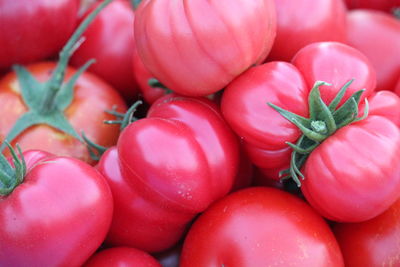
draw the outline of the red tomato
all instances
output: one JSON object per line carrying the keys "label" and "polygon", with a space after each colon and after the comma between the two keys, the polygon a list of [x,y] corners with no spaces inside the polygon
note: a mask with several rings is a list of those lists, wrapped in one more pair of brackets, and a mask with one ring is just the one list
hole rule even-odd
{"label": "red tomato", "polygon": [[366,267],[381,266],[400,266],[399,247],[400,249],[400,200],[399,200],[382,214],[366,222],[349,224],[338,224],[334,226],[334,232],[341,248],[346,266],[362,266]]}
{"label": "red tomato", "polygon": [[[94,75],[87,73],[83,73],[79,78],[75,87],[74,98],[71,104],[66,110],[65,114],[71,124],[78,133],[84,132],[91,140],[104,146],[111,146],[115,144],[119,134],[119,130],[118,126],[105,125],[102,121],[106,120],[115,119],[104,111],[111,110],[115,104],[123,113],[126,109],[124,101],[115,90]],[[41,149],[59,155],[71,156],[92,163],[86,145],[73,137],[46,125],[38,125],[30,128],[17,137],[12,144],[18,143],[23,150],[34,149]],[[8,115],[3,117],[0,124],[0,143],[3,142],[4,138],[16,121],[27,109],[26,105],[21,101],[20,89],[18,79],[13,71],[0,80],[0,102],[1,112]],[[38,63],[28,66],[28,70],[40,81],[44,81],[48,79],[55,66],[55,63]],[[76,72],[74,68],[68,68],[66,72],[66,81]]]}
{"label": "red tomato", "polygon": [[400,0],[346,0],[347,6],[351,9],[355,9],[364,8],[381,10],[385,11],[389,11],[393,10],[391,9],[400,6]]}
{"label": "red tomato", "polygon": [[120,136],[118,143],[118,149],[113,148],[104,154],[99,164],[99,169],[108,180],[115,199],[115,206],[112,225],[107,239],[110,244],[132,246],[150,252],[161,251],[173,246],[182,236],[188,224],[196,214],[206,209],[212,202],[228,193],[233,184],[238,166],[238,144],[237,139],[223,119],[215,105],[210,101],[206,99],[181,97],[173,95],[168,95],[155,102],[149,111],[147,118],[135,122],[126,127]]}
{"label": "red tomato", "polygon": [[393,91],[397,81],[400,76],[400,21],[394,17],[388,14],[382,12],[370,10],[355,10],[348,13],[348,43],[366,55],[370,60],[377,73],[377,90],[388,90]]}
{"label": "red tomato", "polygon": [[394,91],[399,97],[400,95],[400,76],[398,80],[398,81],[395,87]]}
{"label": "red tomato", "polygon": [[297,51],[303,47],[314,42],[331,41],[345,42],[346,38],[346,9],[342,0],[298,0],[294,1],[290,0],[275,0],[275,4],[277,12],[277,35],[269,57],[270,60],[279,60],[290,61]]}
{"label": "red tomato", "polygon": [[349,222],[358,222],[370,219],[383,212],[399,198],[400,186],[400,165],[396,163],[400,161],[400,132],[398,127],[387,119],[381,116],[370,116],[364,120],[344,127],[340,129],[321,144],[311,153],[306,162],[303,173],[305,177],[301,189],[308,202],[323,216],[334,221]]}
{"label": "red tomato", "polygon": [[[133,99],[137,94],[137,87],[132,70],[133,47],[135,47],[134,35],[133,30],[134,15],[131,4],[127,1],[123,0],[116,0],[106,7],[96,18],[84,33],[85,41],[76,51],[71,59],[71,65],[78,68],[92,58],[96,59],[96,63],[91,66],[89,70],[105,80],[111,85],[124,95],[125,99]],[[94,5],[88,13],[98,5]]]}
{"label": "red tomato", "polygon": [[104,178],[92,167],[76,159],[64,157],[57,157],[42,151],[30,151],[24,153],[27,166],[27,173],[22,183],[18,186],[7,196],[0,196],[0,266],[64,266],[68,267],[81,266],[95,251],[103,241],[110,225],[113,207],[111,192]]}
{"label": "red tomato", "polygon": [[25,64],[44,59],[57,53],[62,47],[72,33],[77,22],[78,0],[55,0],[51,1],[45,0],[22,0],[16,1],[0,0],[0,69],[5,69],[16,63]]}
{"label": "red tomato", "polygon": [[262,62],[270,51],[275,36],[276,18],[273,0],[244,0],[232,1],[228,0],[210,1],[204,1],[194,0],[190,1],[144,0],[136,11],[135,28],[135,37],[139,54],[148,70],[163,84],[170,89],[181,94],[193,96],[204,96],[215,92],[223,88],[238,75],[254,64]]}
{"label": "red tomato", "polygon": [[342,256],[336,240],[327,223],[311,208],[305,203],[296,197],[277,189],[253,187],[236,192],[224,198],[213,205],[195,221],[184,242],[181,259],[180,267],[220,266],[241,267],[252,266],[344,266]]}
{"label": "red tomato", "polygon": [[147,253],[143,251],[134,248],[124,247],[116,247],[101,251],[97,253],[88,260],[84,265],[84,267],[120,267],[124,266],[141,267],[162,267],[160,263],[157,262],[157,260]]}
{"label": "red tomato", "polygon": [[238,135],[243,138],[245,150],[254,164],[263,169],[264,174],[273,179],[279,179],[279,171],[287,168],[289,164],[291,151],[285,142],[295,142],[300,136],[300,130],[265,104],[270,102],[299,115],[307,117],[308,113],[307,97],[315,81],[319,80],[331,82],[334,86],[321,86],[321,93],[324,100],[329,103],[340,88],[351,78],[356,79],[348,89],[343,101],[356,91],[362,88],[367,88],[362,97],[369,95],[374,90],[375,82],[375,74],[367,59],[358,51],[348,46],[333,42],[325,42],[312,44],[300,50],[294,60],[296,67],[289,63],[281,62],[272,62],[250,69],[235,80],[227,87],[223,95],[221,106],[224,117]]}
{"label": "red tomato", "polygon": [[308,107],[304,104],[309,91],[299,71],[292,64],[281,62],[272,62],[256,67],[250,69],[230,84],[225,91],[222,98],[221,107],[224,117],[236,133],[243,138],[245,149],[251,160],[256,166],[269,169],[275,169],[288,164],[290,157],[290,151],[285,142],[288,141],[294,142],[300,137],[300,131],[283,117],[277,116],[277,112],[271,108],[267,106],[266,102],[270,101],[284,108],[290,108],[292,112],[304,116],[308,116]]}

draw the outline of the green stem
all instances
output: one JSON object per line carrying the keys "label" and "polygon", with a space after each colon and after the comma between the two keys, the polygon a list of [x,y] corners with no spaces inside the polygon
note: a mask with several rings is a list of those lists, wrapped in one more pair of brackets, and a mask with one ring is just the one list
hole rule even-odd
{"label": "green stem", "polygon": [[76,45],[84,32],[101,10],[105,8],[112,0],[105,0],[99,7],[94,10],[90,15],[86,17],[76,30],[67,43],[62,49],[59,54],[59,60],[55,69],[49,81],[48,88],[42,103],[41,107],[42,114],[50,113],[55,107],[54,101],[57,94],[60,89],[62,84],[64,80],[65,74],[70,58],[72,54],[76,49]]}
{"label": "green stem", "polygon": [[23,182],[26,174],[26,163],[20,147],[17,144],[17,148],[19,153],[19,158],[18,156],[13,148],[7,143],[6,144],[9,149],[12,156],[14,167],[9,163],[3,154],[0,154],[0,159],[3,163],[7,162],[7,166],[2,166],[11,171],[6,172],[4,169],[0,169],[0,196],[6,196],[10,194],[17,186]]}

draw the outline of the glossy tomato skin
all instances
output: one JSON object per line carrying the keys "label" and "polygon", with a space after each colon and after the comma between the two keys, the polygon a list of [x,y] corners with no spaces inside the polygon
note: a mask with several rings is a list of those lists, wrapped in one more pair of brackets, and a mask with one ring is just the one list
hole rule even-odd
{"label": "glossy tomato skin", "polygon": [[329,41],[346,42],[346,9],[344,3],[340,0],[321,0],[317,1],[311,0],[299,0],[295,1],[287,0],[275,0],[275,4],[277,12],[277,33],[275,41],[268,59],[271,60],[279,60],[290,61],[297,51],[307,45],[316,42]]}
{"label": "glossy tomato skin", "polygon": [[[89,73],[84,73],[78,80],[75,87],[74,98],[70,106],[66,109],[65,113],[67,118],[78,133],[84,131],[88,138],[97,143],[107,147],[115,144],[117,140],[119,132],[118,126],[105,125],[103,121],[115,118],[104,111],[111,110],[115,104],[122,113],[126,110],[126,105],[123,99],[113,88],[97,77]],[[71,156],[92,163],[86,146],[78,140],[73,137],[45,125],[37,125],[28,129],[20,135],[14,140],[13,144],[18,143],[23,150],[36,149],[44,150],[59,155]],[[16,121],[27,109],[21,98],[18,79],[13,71],[0,80],[0,100],[1,112],[8,115],[0,118],[0,143],[4,138]],[[40,81],[44,81],[48,79],[55,66],[54,63],[46,62],[31,64],[27,69]],[[68,68],[66,72],[66,80],[76,72],[74,68]]]}
{"label": "glossy tomato skin", "polygon": [[383,12],[371,10],[355,10],[348,13],[348,44],[359,50],[369,58],[377,74],[377,90],[394,90],[397,80],[400,76],[400,55],[399,51],[400,43],[400,21],[393,16],[390,15]]}
{"label": "glossy tomato skin", "polygon": [[361,121],[341,128],[321,144],[311,153],[306,162],[303,173],[305,177],[301,189],[308,202],[323,216],[334,221],[345,222],[359,222],[368,220],[380,214],[390,207],[399,197],[400,187],[400,167],[397,163],[400,159],[400,132],[398,127],[385,117],[372,115]]}
{"label": "glossy tomato skin", "polygon": [[[368,107],[369,105],[368,114],[371,115],[377,115],[382,116],[388,119],[398,126],[400,127],[400,97],[391,91],[382,90],[374,93],[368,98]],[[363,114],[365,103],[360,106],[360,114]]]}
{"label": "glossy tomato skin", "polygon": [[164,85],[177,93],[192,96],[204,96],[222,89],[238,75],[254,64],[262,62],[270,51],[276,32],[276,16],[273,0],[241,0],[232,2],[228,0],[207,2],[196,0],[192,1],[144,0],[137,10],[135,22],[135,36],[139,55],[150,72]]}
{"label": "glossy tomato skin", "polygon": [[351,79],[354,79],[353,83],[349,86],[341,103],[342,103],[358,90],[365,89],[360,101],[363,102],[364,98],[369,96],[375,89],[376,85],[376,74],[373,66],[366,56],[357,50],[347,45],[335,42],[321,42],[308,45],[299,51],[291,61],[299,70],[302,74],[308,87],[311,89],[316,81],[323,81],[332,84],[332,86],[320,86],[322,100],[326,103],[330,103],[341,87]]}
{"label": "glossy tomato skin", "polygon": [[116,247],[101,251],[92,256],[84,265],[84,267],[118,267],[127,266],[150,267],[162,267],[160,263],[158,263],[156,259],[147,253],[143,251],[134,248],[126,247]]}
{"label": "glossy tomato skin", "polygon": [[188,224],[196,214],[206,209],[212,202],[228,193],[233,185],[238,166],[238,140],[224,121],[217,108],[212,102],[205,99],[200,99],[168,95],[155,102],[149,111],[147,118],[135,122],[126,127],[119,138],[117,149],[112,149],[103,156],[98,167],[108,180],[115,199],[115,206],[112,225],[107,239],[109,244],[132,246],[150,252],[156,252],[165,250],[171,247],[180,239]]}
{"label": "glossy tomato skin", "polygon": [[304,202],[296,197],[277,189],[254,187],[236,192],[222,199],[213,205],[195,221],[186,238],[183,246],[180,267],[221,266],[240,267],[251,266],[344,266],[342,256],[338,244],[329,227],[323,219]]}
{"label": "glossy tomato skin", "polygon": [[399,252],[400,242],[400,200],[397,200],[390,208],[380,215],[370,220],[361,223],[345,224],[336,224],[334,227],[334,232],[342,251],[346,266],[363,266],[367,267],[384,266],[400,266]]}
{"label": "glossy tomato skin", "polygon": [[29,151],[24,153],[28,171],[23,183],[16,188],[10,195],[0,198],[0,251],[0,266],[81,266],[100,245],[103,241],[110,225],[113,207],[111,192],[103,176],[92,167],[83,162],[76,159],[64,157],[58,157],[42,151]]}
{"label": "glossy tomato skin", "polygon": [[309,91],[301,74],[292,64],[283,62],[272,62],[251,68],[231,83],[225,90],[222,98],[221,107],[222,112],[226,120],[237,134],[243,138],[244,149],[253,163],[259,167],[269,169],[275,169],[281,167],[289,162],[291,152],[285,142],[295,142],[300,136],[300,132],[296,127],[281,116],[273,109],[266,104],[270,102],[297,114],[308,117],[308,108],[306,104],[308,92]]}
{"label": "glossy tomato skin", "polygon": [[52,1],[42,0],[34,1],[26,0],[16,1],[0,0],[0,69],[7,69],[14,63],[25,64],[44,59],[57,53],[68,39],[72,33],[77,22],[78,0],[56,0]]}
{"label": "glossy tomato skin", "polygon": [[392,9],[400,6],[400,0],[346,0],[346,5],[347,3],[348,8],[353,9],[365,9],[363,8],[369,9],[373,9],[385,11],[390,12]]}
{"label": "glossy tomato skin", "polygon": [[[85,41],[76,51],[71,59],[71,65],[78,68],[92,58],[96,59],[96,63],[88,69],[102,78],[119,91],[125,98],[130,100],[136,97],[138,90],[132,70],[133,47],[135,47],[134,34],[132,29],[134,21],[134,13],[131,4],[125,0],[115,0],[102,11],[99,14],[93,22],[84,33]],[[91,10],[99,5],[92,6]]]}

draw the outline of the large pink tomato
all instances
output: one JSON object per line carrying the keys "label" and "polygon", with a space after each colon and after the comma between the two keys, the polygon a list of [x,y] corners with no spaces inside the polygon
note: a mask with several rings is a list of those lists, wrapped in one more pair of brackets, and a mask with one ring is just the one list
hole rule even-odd
{"label": "large pink tomato", "polygon": [[109,182],[115,201],[113,220],[107,240],[110,244],[132,246],[150,252],[161,251],[173,246],[181,237],[195,215],[203,211],[213,202],[228,193],[232,188],[238,167],[238,140],[223,119],[215,105],[209,100],[168,95],[155,102],[149,111],[147,118],[134,122],[125,128],[120,137],[116,148],[112,148],[104,154],[99,164],[99,169],[105,176]]}
{"label": "large pink tomato", "polygon": [[202,96],[210,94],[222,89],[238,75],[254,64],[258,64],[264,60],[269,52],[275,37],[276,27],[276,18],[273,0],[239,0],[235,1],[225,0],[213,0],[209,1],[197,0],[145,0],[140,5],[136,13],[135,26],[135,37],[139,54],[148,70],[163,84],[170,89],[180,94],[195,96]]}

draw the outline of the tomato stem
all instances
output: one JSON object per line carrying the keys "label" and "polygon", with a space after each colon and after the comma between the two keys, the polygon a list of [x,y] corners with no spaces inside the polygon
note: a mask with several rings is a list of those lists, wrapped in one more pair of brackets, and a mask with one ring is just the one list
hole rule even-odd
{"label": "tomato stem", "polygon": [[17,154],[10,144],[6,142],[5,145],[8,146],[12,156],[13,165],[7,160],[3,154],[0,154],[0,196],[6,196],[10,194],[18,185],[22,183],[26,174],[26,163],[22,152],[19,146],[17,145],[19,156],[19,158]]}
{"label": "tomato stem", "polygon": [[[13,68],[17,75],[18,80],[23,101],[29,110],[20,117],[7,134],[5,140],[11,143],[15,138],[29,127],[40,124],[44,124],[59,130],[68,134],[83,142],[82,138],[76,131],[65,116],[64,111],[71,103],[73,99],[73,91],[78,78],[90,65],[94,63],[94,60],[90,60],[85,64],[64,84],[63,83],[67,66],[70,58],[76,48],[80,43],[80,37],[95,17],[105,6],[109,4],[112,0],[105,0],[102,4],[97,7],[79,26],[65,46],[64,46],[59,55],[59,61],[49,80],[43,83],[38,81],[26,68],[15,64]],[[0,153],[7,146],[3,143],[0,147]]]}
{"label": "tomato stem", "polygon": [[320,94],[319,87],[323,85],[328,86],[332,86],[325,82],[317,81],[310,92],[309,97],[309,106],[310,118],[305,118],[283,109],[271,103],[267,103],[284,117],[295,125],[301,130],[303,134],[298,140],[296,144],[286,142],[293,150],[290,162],[290,168],[282,172],[283,178],[291,177],[300,188],[301,184],[299,177],[305,179],[300,170],[310,153],[322,142],[341,128],[351,123],[362,120],[368,116],[368,103],[365,99],[365,108],[363,117],[358,117],[358,107],[361,95],[365,90],[360,90],[356,92],[341,106],[337,108],[347,89],[355,79],[352,79],[343,86],[332,101],[329,106],[324,103]]}

